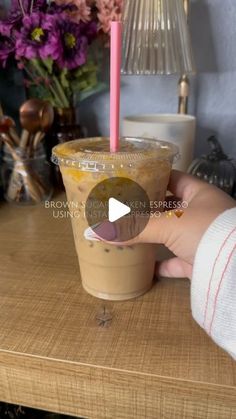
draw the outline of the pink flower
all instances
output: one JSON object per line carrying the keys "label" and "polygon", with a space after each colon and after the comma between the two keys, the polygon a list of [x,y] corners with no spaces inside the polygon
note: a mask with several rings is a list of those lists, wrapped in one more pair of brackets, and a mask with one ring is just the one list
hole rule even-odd
{"label": "pink flower", "polygon": [[55,3],[59,6],[71,6],[71,11],[69,8],[67,12],[70,17],[74,22],[79,23],[80,21],[87,22],[91,19],[91,9],[89,5],[87,4],[86,0],[55,0]]}
{"label": "pink flower", "polygon": [[116,21],[121,19],[123,3],[123,0],[96,0],[96,5],[98,9],[98,16],[100,23],[100,27],[105,33],[109,33],[110,31],[110,22],[114,20]]}
{"label": "pink flower", "polygon": [[19,70],[23,70],[25,67],[24,63],[21,61],[20,60],[17,64],[17,66]]}
{"label": "pink flower", "polygon": [[44,81],[45,86],[49,87],[51,83],[51,80],[47,78],[44,78],[43,83]]}
{"label": "pink flower", "polygon": [[29,79],[25,79],[24,78],[23,83],[26,88],[28,88],[34,84],[34,83],[28,80]]}

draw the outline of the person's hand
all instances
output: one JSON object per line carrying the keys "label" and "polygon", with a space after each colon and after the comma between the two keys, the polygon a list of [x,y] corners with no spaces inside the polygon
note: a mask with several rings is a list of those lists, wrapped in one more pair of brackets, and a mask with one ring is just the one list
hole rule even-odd
{"label": "person's hand", "polygon": [[235,207],[235,201],[229,196],[217,188],[202,181],[192,176],[173,170],[171,174],[168,190],[177,198],[188,203],[188,207],[184,211],[183,215],[179,218],[173,215],[167,218],[164,212],[160,218],[151,218],[147,226],[143,232],[132,241],[132,243],[159,243],[163,244],[176,255],[176,257],[162,262],[158,268],[159,275],[169,277],[186,277],[191,278],[194,259],[199,243],[203,235],[215,218],[226,210]]}
{"label": "person's hand", "polygon": [[[139,243],[153,243],[164,244],[169,250],[175,254],[175,257],[160,263],[158,267],[158,274],[165,277],[186,277],[191,278],[192,274],[192,268],[196,252],[200,241],[203,235],[215,218],[226,210],[235,207],[235,201],[229,196],[219,189],[204,182],[190,175],[177,171],[172,171],[169,184],[168,189],[173,195],[171,201],[185,201],[188,205],[179,219],[172,210],[171,216],[167,217],[165,212],[159,217],[150,219],[145,229],[133,239],[127,242],[122,242],[121,245],[131,245]],[[105,222],[96,228],[97,237],[104,237],[104,228],[106,232],[107,242],[117,244],[119,240],[115,237],[122,237],[122,229],[128,229],[125,223],[118,221],[114,223]],[[136,226],[134,221],[129,227],[134,231]],[[130,235],[134,237],[135,233]]]}

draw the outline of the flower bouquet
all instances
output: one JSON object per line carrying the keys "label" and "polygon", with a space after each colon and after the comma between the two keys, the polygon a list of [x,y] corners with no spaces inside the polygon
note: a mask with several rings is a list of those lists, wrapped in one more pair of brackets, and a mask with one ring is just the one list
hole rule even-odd
{"label": "flower bouquet", "polygon": [[11,59],[16,60],[18,67],[24,71],[26,86],[34,91],[34,96],[47,100],[56,108],[67,108],[74,106],[76,99],[82,100],[92,94],[101,90],[104,86],[99,79],[99,71],[101,74],[101,61],[104,49],[103,47],[109,45],[110,21],[120,19],[122,0],[13,0],[6,17],[0,21],[0,66],[5,67]]}

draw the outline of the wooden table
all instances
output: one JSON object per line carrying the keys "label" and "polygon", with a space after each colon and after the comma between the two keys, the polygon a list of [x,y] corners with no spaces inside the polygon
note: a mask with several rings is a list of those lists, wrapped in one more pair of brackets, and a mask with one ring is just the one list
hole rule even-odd
{"label": "wooden table", "polygon": [[[55,218],[56,212],[43,206],[32,208],[16,208],[1,203],[0,214],[0,268],[1,272],[0,285],[0,400],[93,419],[113,418],[124,419],[164,418],[209,419],[236,418],[236,363],[223,351],[215,345],[192,319],[189,302],[190,285],[187,280],[161,279],[148,294],[135,300],[121,303],[103,302],[88,295],[82,289],[69,219]],[[113,318],[105,327],[98,319],[105,308],[105,314]]]}

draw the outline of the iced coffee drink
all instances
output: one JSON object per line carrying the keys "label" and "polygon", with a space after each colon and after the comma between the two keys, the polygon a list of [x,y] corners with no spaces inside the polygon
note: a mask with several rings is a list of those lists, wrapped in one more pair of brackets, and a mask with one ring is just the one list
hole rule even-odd
{"label": "iced coffee drink", "polygon": [[[124,245],[122,243],[112,244],[100,241],[90,241],[85,238],[84,233],[88,227],[85,211],[86,202],[91,191],[96,185],[107,179],[116,177],[130,179],[140,185],[145,190],[151,202],[163,202],[165,196],[173,160],[177,152],[177,148],[171,144],[148,139],[128,138],[121,139],[119,153],[109,153],[109,140],[105,138],[90,138],[92,139],[78,140],[56,146],[53,150],[53,159],[60,167],[72,216],[72,224],[75,244],[78,256],[82,283],[85,290],[96,297],[112,300],[124,300],[136,297],[146,292],[152,285],[155,263],[155,246],[150,244]],[[122,187],[120,199],[122,202]]]}

